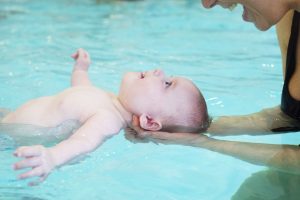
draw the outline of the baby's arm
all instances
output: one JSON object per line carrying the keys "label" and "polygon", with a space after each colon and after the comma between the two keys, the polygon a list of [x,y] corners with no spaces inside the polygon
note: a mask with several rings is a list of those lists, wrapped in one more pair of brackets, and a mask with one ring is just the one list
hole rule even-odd
{"label": "baby's arm", "polygon": [[[30,168],[29,170],[23,173],[18,178],[23,179],[36,176],[40,177],[40,182],[46,179],[49,173],[54,169],[65,164],[69,161],[73,159],[78,156],[86,154],[96,149],[100,145],[108,138],[116,134],[121,130],[122,126],[121,120],[111,113],[106,111],[104,111],[89,118],[80,129],[73,134],[69,139],[63,141],[55,146],[47,148],[40,145],[34,146],[19,147],[15,152],[14,155],[18,157],[24,158],[24,159],[14,164],[14,169],[17,170],[26,168]],[[31,185],[35,184],[34,182],[30,182]]]}
{"label": "baby's arm", "polygon": [[83,49],[79,48],[72,56],[73,59],[74,57],[75,62],[72,74],[71,85],[74,86],[88,86],[92,85],[91,81],[89,80],[88,71],[89,66],[91,62],[90,59],[88,52]]}

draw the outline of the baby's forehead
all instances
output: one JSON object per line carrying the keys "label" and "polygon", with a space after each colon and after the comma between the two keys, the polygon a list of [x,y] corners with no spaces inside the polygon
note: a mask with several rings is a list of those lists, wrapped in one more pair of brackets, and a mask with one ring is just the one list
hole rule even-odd
{"label": "baby's forehead", "polygon": [[199,91],[198,87],[189,79],[187,78],[178,76],[174,78],[175,82],[176,86],[177,84],[177,89],[180,90],[186,90],[187,92],[198,93]]}

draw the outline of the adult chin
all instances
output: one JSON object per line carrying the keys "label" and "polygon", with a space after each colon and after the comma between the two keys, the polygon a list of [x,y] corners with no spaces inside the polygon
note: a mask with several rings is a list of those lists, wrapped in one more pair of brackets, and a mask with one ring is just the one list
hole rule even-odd
{"label": "adult chin", "polygon": [[266,23],[262,24],[257,23],[255,22],[249,21],[244,19],[244,21],[248,22],[253,23],[258,30],[263,31],[267,31],[272,25]]}
{"label": "adult chin", "polygon": [[268,23],[268,21],[261,17],[257,17],[256,15],[256,17],[252,14],[250,13],[248,9],[244,6],[242,17],[245,22],[249,22],[254,24],[258,30],[265,31],[269,29],[272,25],[273,24]]}
{"label": "adult chin", "polygon": [[256,28],[260,30],[261,31],[268,31],[266,30],[270,29],[271,26],[269,25],[259,25],[255,24]]}

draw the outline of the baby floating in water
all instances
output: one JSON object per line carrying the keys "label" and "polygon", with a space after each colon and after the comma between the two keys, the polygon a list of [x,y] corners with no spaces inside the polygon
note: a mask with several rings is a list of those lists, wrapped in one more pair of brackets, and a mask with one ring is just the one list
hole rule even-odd
{"label": "baby floating in water", "polygon": [[[64,164],[78,156],[86,154],[94,150],[98,147],[107,139],[113,136],[119,132],[124,128],[128,127],[132,120],[132,116],[135,115],[139,117],[140,125],[143,129],[155,131],[160,130],[174,132],[182,131],[187,132],[194,132],[205,131],[208,126],[208,115],[205,101],[199,90],[190,80],[180,77],[167,77],[162,70],[156,70],[144,72],[129,72],[124,75],[118,95],[103,90],[92,85],[87,73],[90,63],[89,55],[84,49],[80,49],[72,55],[75,60],[72,76],[71,87],[53,96],[47,96],[32,100],[26,103],[14,111],[6,114],[1,121],[2,124],[24,124],[42,127],[56,127],[69,120],[74,120],[79,122],[80,125],[71,136],[54,146],[47,148],[41,145],[20,147],[15,151],[14,155],[23,159],[13,165],[15,170],[27,168],[29,169],[18,177],[22,179],[36,176],[40,177],[40,181],[43,181],[53,169]],[[23,134],[31,134],[27,132]]]}

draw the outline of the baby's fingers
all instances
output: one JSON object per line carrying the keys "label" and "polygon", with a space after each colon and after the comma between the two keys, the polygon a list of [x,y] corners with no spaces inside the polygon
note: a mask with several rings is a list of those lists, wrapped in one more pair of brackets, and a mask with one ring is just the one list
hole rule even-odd
{"label": "baby's fingers", "polygon": [[35,145],[37,146],[27,146],[19,147],[14,153],[15,156],[18,157],[25,157],[40,156],[44,147],[40,145]]}
{"label": "baby's fingers", "polygon": [[49,175],[42,175],[37,181],[33,181],[28,183],[29,186],[35,186],[39,184],[45,180],[48,176]]}
{"label": "baby's fingers", "polygon": [[14,170],[17,170],[30,167],[36,167],[40,165],[41,165],[41,161],[40,157],[31,157],[33,158],[28,158],[20,161],[14,164],[13,167]]}
{"label": "baby's fingers", "polygon": [[42,167],[37,167],[35,168],[34,168],[31,170],[21,174],[17,177],[20,179],[24,179],[36,176],[43,176],[44,174],[43,169],[42,171]]}
{"label": "baby's fingers", "polygon": [[78,52],[79,59],[80,58],[85,58],[85,59],[89,58],[89,53],[88,55],[87,51],[83,50],[85,49],[79,48],[77,52]]}
{"label": "baby's fingers", "polygon": [[78,51],[77,51],[71,55],[72,58],[76,60],[78,57]]}

